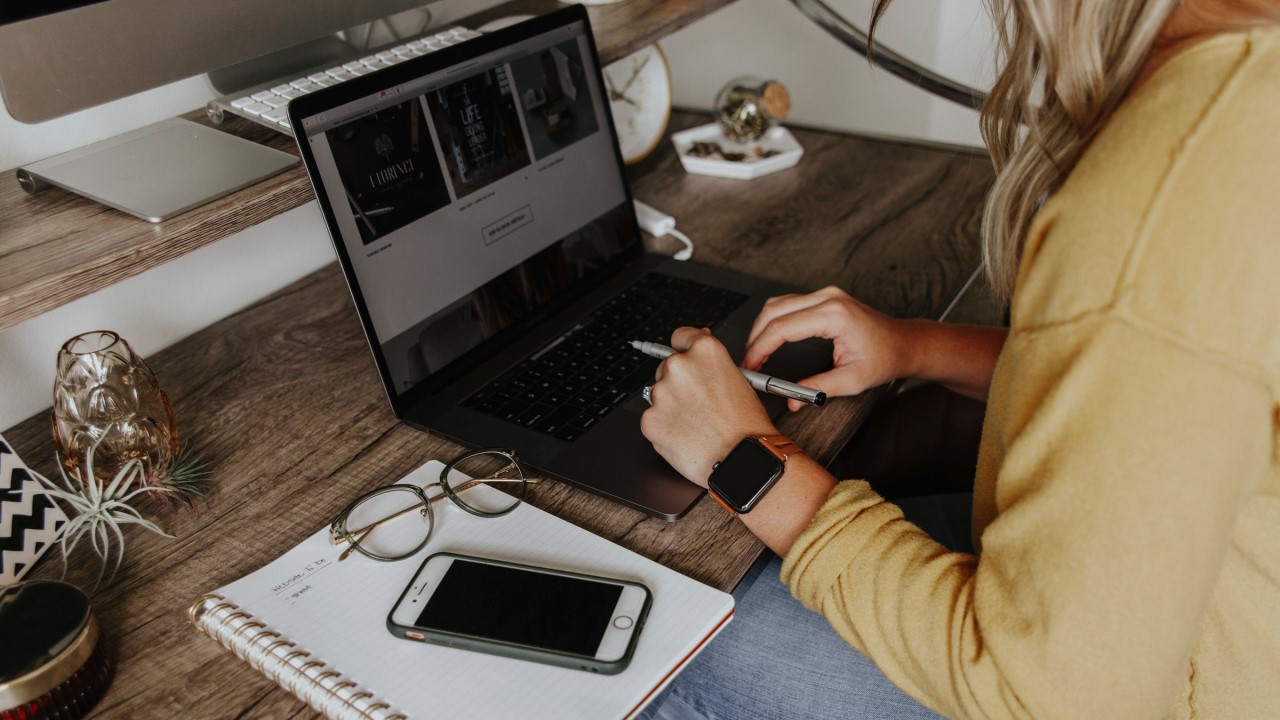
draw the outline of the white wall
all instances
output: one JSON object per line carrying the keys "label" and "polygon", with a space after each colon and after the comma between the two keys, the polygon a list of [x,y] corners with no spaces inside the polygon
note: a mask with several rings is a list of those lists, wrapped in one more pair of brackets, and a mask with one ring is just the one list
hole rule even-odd
{"label": "white wall", "polygon": [[[49,408],[56,351],[66,339],[82,331],[115,329],[145,357],[332,261],[334,255],[318,212],[312,203],[87,297],[0,332],[0,430]],[[677,105],[708,109],[719,86],[736,75],[753,74],[779,79],[790,88],[793,101],[792,121],[811,126],[979,145],[975,114],[927,95],[876,69],[819,30],[785,0],[743,0],[661,41],[671,63]],[[0,168],[11,168],[203,106],[211,95],[205,80],[195,78],[35,126],[22,125],[0,111]],[[896,0],[877,37],[900,52],[960,79],[984,87],[990,84],[988,51],[990,36],[979,0]],[[438,24],[497,0],[448,0],[434,7]],[[830,5],[861,26],[869,15],[870,0],[828,0]],[[11,173],[3,173],[0,182],[13,182]]]}
{"label": "white wall", "polygon": [[[792,100],[791,122],[808,126],[981,146],[976,113],[932,96],[877,68],[824,32],[786,0],[742,0],[659,42],[670,61],[677,106],[710,109],[717,90],[733,76],[752,75],[779,80],[789,88]],[[990,23],[980,0],[895,0],[877,29],[876,41],[921,64],[954,79],[981,88],[988,88],[993,78]],[[872,0],[827,0],[828,5],[858,27],[866,29],[871,14]]]}
{"label": "white wall", "polygon": [[[62,342],[79,333],[99,329],[114,329],[145,357],[333,260],[333,253],[314,202],[171,262],[0,332],[0,431],[50,407],[55,357]],[[0,111],[0,168],[12,168],[203,106],[213,96],[203,78],[194,78],[37,125],[22,125]],[[11,172],[0,174],[0,182],[16,182]]]}

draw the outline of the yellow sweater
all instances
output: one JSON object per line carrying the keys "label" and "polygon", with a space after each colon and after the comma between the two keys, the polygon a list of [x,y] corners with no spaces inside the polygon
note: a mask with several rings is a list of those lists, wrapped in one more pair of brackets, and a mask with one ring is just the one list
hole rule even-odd
{"label": "yellow sweater", "polygon": [[842,482],[785,559],[782,576],[800,600],[819,613],[908,693],[951,718],[1280,718],[1280,28],[1214,37],[1174,57],[1118,109],[1061,188],[1041,209],[1031,229],[1012,307],[1011,330],[993,377],[975,487],[974,530],[982,555],[948,553],[860,481]]}

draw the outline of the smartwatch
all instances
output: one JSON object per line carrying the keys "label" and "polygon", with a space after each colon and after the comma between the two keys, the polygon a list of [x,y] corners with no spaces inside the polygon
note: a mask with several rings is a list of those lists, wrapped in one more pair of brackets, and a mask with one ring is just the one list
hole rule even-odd
{"label": "smartwatch", "polygon": [[710,495],[733,515],[749,513],[781,477],[785,469],[785,462],[790,455],[799,454],[803,451],[789,439],[781,435],[744,438],[725,459],[714,464],[708,483]]}

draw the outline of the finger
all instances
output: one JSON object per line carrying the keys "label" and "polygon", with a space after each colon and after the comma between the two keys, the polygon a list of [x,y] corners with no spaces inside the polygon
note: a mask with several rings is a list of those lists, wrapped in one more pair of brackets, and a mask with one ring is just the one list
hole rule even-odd
{"label": "finger", "polygon": [[[806,378],[797,382],[798,385],[820,391],[825,394],[829,398],[837,396],[832,392],[827,390],[821,386],[820,382],[812,378]],[[789,412],[795,413],[812,406],[812,404],[804,401],[791,398],[786,399],[787,408]]]}
{"label": "finger", "polygon": [[817,306],[777,318],[768,324],[754,341],[749,343],[744,352],[743,367],[757,371],[779,347],[788,342],[794,342],[816,337],[835,339],[830,318],[820,311],[820,306]]}
{"label": "finger", "polygon": [[[711,331],[707,328],[682,327],[673,332],[671,346],[679,353],[683,353],[700,337],[711,336]],[[654,372],[654,385],[660,382],[667,375],[669,358],[660,361]]]}
{"label": "finger", "polygon": [[677,329],[673,332],[671,340],[672,347],[680,352],[686,352],[691,349],[694,343],[699,339],[710,336],[709,329],[704,328],[682,327]]}
{"label": "finger", "polygon": [[832,285],[811,293],[779,296],[767,300],[761,312],[755,320],[748,336],[747,345],[751,345],[769,323],[779,317],[801,311],[816,306],[834,297],[845,293]]}
{"label": "finger", "polygon": [[865,377],[856,364],[848,366],[839,367],[799,380],[797,384],[824,392],[830,398],[856,395],[867,389]]}
{"label": "finger", "polygon": [[751,345],[768,324],[779,317],[805,309],[821,301],[812,293],[800,295],[787,295],[771,298],[766,301],[761,311],[754,320],[748,335],[747,345]]}

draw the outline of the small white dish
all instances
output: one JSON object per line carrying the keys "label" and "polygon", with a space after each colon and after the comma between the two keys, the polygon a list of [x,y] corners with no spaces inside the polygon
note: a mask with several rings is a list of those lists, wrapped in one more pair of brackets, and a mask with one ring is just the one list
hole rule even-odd
{"label": "small white dish", "polygon": [[[671,138],[685,170],[690,173],[742,179],[751,179],[794,166],[803,155],[803,149],[789,131],[784,126],[774,126],[759,140],[746,143],[735,142],[726,138],[718,124],[712,123],[676,133]],[[741,153],[746,156],[742,161],[731,161],[719,156],[699,157],[688,154],[696,142],[715,143],[726,153]],[[769,157],[758,157],[757,150],[778,152]]]}

